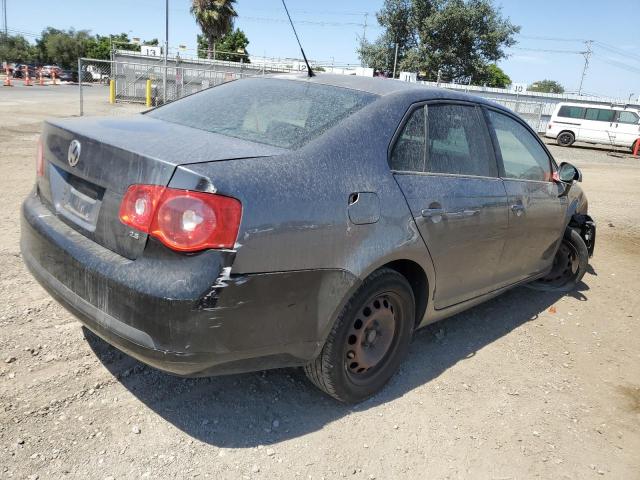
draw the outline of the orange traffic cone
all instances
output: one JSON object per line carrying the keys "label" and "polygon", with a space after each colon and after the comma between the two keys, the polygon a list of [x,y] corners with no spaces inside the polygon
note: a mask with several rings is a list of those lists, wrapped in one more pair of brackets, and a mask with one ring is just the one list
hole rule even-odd
{"label": "orange traffic cone", "polygon": [[3,84],[3,86],[9,86],[9,87],[13,86],[11,82],[11,74],[8,66],[6,66],[5,70],[6,74],[6,78]]}
{"label": "orange traffic cone", "polygon": [[54,85],[56,85],[56,71],[54,70],[51,71],[51,76],[53,84]]}
{"label": "orange traffic cone", "polygon": [[24,68],[24,85],[27,86],[31,86],[33,85],[30,78],[29,73],[29,69],[26,65]]}
{"label": "orange traffic cone", "polygon": [[637,157],[640,151],[640,138],[638,138],[635,143],[635,146],[633,151],[633,155]]}
{"label": "orange traffic cone", "polygon": [[40,70],[39,73],[39,84],[40,86],[44,86],[44,82],[42,70]]}

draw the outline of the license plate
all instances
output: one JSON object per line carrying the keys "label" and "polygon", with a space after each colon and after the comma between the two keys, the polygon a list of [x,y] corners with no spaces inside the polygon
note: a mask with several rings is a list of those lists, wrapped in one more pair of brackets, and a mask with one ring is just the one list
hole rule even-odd
{"label": "license plate", "polygon": [[97,200],[88,197],[71,186],[67,185],[63,194],[63,199],[61,203],[63,208],[87,222],[92,222],[97,204]]}
{"label": "license plate", "polygon": [[58,213],[83,228],[91,232],[95,231],[97,220],[101,205],[101,195],[96,195],[95,198],[84,193],[75,188],[68,180],[69,174],[61,171],[55,167],[51,167],[49,171],[50,182],[53,202]]}

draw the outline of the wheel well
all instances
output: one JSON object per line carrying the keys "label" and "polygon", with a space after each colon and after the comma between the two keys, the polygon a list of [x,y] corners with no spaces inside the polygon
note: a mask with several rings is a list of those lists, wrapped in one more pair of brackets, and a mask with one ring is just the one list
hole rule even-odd
{"label": "wheel well", "polygon": [[422,319],[426,310],[428,295],[428,280],[426,274],[420,265],[410,260],[397,260],[382,266],[395,270],[407,279],[412,289],[416,303],[416,312],[415,326],[417,326]]}
{"label": "wheel well", "polygon": [[575,133],[573,131],[566,129],[561,131],[558,133],[558,137],[559,136],[564,133],[569,133],[573,135],[575,139]]}

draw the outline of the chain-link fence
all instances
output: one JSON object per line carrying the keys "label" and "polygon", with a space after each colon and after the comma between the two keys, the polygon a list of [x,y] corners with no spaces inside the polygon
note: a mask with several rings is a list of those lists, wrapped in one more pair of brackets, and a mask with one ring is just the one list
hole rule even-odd
{"label": "chain-link fence", "polygon": [[[212,65],[204,65],[197,68],[190,66],[183,66],[174,62],[165,66],[162,60],[143,63],[100,60],[81,58],[78,62],[80,93],[80,115],[102,113],[104,105],[100,105],[100,96],[104,104],[116,105],[115,112],[141,111],[141,106],[150,107],[159,105],[225,82],[245,77],[259,75],[260,71],[243,69],[243,64],[226,66]],[[134,104],[127,108],[124,104]]]}
{"label": "chain-link fence", "polygon": [[543,120],[544,103],[516,100],[509,100],[501,98],[490,98],[491,100],[504,106],[510,109],[519,115],[523,119],[537,132],[544,132],[546,129],[546,120]]}
{"label": "chain-link fence", "polygon": [[[115,115],[139,111],[171,101],[196,92],[231,80],[270,73],[271,67],[266,68],[239,62],[214,62],[173,59],[165,66],[163,58],[144,57],[140,56],[122,60],[119,56],[113,61],[81,58],[78,62],[80,93],[80,115]],[[498,97],[493,93],[470,91],[470,93],[484,96],[511,109],[522,117],[536,131],[543,132],[550,113],[546,107],[554,108],[554,104]]]}

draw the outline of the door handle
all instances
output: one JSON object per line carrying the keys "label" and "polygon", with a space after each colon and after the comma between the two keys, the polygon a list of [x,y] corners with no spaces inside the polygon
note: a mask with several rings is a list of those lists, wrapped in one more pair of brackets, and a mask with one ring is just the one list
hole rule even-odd
{"label": "door handle", "polygon": [[427,218],[431,218],[439,216],[443,216],[447,213],[441,208],[425,208],[427,209],[422,209],[421,214],[423,217]]}
{"label": "door handle", "polygon": [[481,210],[477,209],[467,209],[457,212],[446,212],[447,218],[466,218],[475,216],[479,214]]}
{"label": "door handle", "polygon": [[525,207],[523,205],[519,204],[515,204],[511,206],[511,207],[512,212],[517,216],[521,216],[524,212],[525,211]]}

